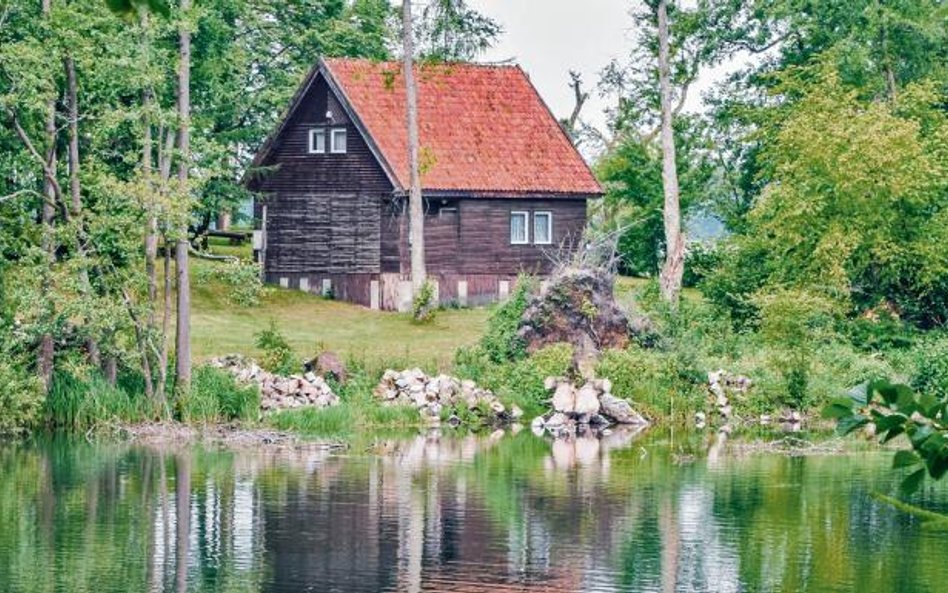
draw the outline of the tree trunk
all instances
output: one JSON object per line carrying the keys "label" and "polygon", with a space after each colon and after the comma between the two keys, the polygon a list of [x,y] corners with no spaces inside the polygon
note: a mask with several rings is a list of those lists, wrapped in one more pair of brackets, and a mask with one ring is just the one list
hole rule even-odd
{"label": "tree trunk", "polygon": [[[42,208],[41,217],[43,229],[42,240],[43,249],[47,256],[47,265],[50,269],[55,261],[55,242],[53,230],[55,212],[54,205],[56,198],[56,193],[53,181],[48,175],[44,175],[44,195],[45,199]],[[37,355],[37,372],[42,382],[44,391],[48,391],[52,378],[55,353],[55,348],[52,333],[46,332],[41,337]],[[56,162],[56,98],[51,98],[46,105],[47,111],[45,131],[47,146],[47,153],[46,158],[48,169],[55,172]],[[47,20],[51,10],[51,0],[42,0],[42,13]],[[45,271],[46,276],[43,281],[44,290],[49,292],[51,269]],[[49,311],[50,317],[53,312]]]}
{"label": "tree trunk", "polygon": [[[148,197],[144,245],[145,249],[145,266],[148,283],[148,302],[152,312],[157,298],[157,274],[156,269],[158,238],[158,225],[155,201],[151,199],[154,188],[152,184],[152,157],[153,145],[151,119],[152,93],[150,85],[142,90],[143,123],[142,176]],[[140,22],[144,38],[142,42],[146,49],[150,43],[147,31],[148,27],[148,14],[143,11],[141,15]],[[153,321],[154,317],[151,313],[148,320]]]}
{"label": "tree trunk", "polygon": [[[70,209],[71,216],[78,226],[77,233],[82,234],[82,204],[80,172],[80,156],[78,123],[79,119],[78,98],[78,86],[74,59],[68,55],[63,58],[63,63],[67,84],[68,126],[68,159],[71,203]],[[92,288],[86,264],[85,252],[81,236],[77,236],[77,254],[82,261],[79,272],[80,288],[84,296],[88,297],[92,295]],[[90,364],[99,367],[102,363],[99,347],[95,338],[89,334],[86,338],[86,347]]]}
{"label": "tree trunk", "polygon": [[403,68],[406,88],[407,122],[410,179],[409,200],[411,255],[411,275],[414,292],[416,296],[426,281],[425,247],[424,242],[424,208],[422,198],[419,161],[418,100],[413,64],[414,44],[412,26],[411,0],[403,0]]}
{"label": "tree trunk", "polygon": [[670,56],[667,0],[660,0],[657,6],[659,50],[659,76],[661,99],[661,141],[663,157],[663,168],[662,173],[664,196],[664,206],[663,215],[666,245],[665,261],[660,274],[660,287],[663,298],[674,307],[678,305],[684,269],[684,240],[681,229],[680,196],[677,171],[673,125],[672,87],[670,77]]}
{"label": "tree trunk", "polygon": [[[176,349],[176,391],[185,392],[190,388],[191,376],[189,258],[188,223],[184,222],[176,240],[175,255],[177,286]],[[180,160],[178,168],[179,190],[186,203],[186,212],[190,213],[190,198],[188,189],[188,179],[190,159],[189,138],[190,102],[190,31],[188,21],[191,4],[191,0],[181,0],[181,12],[182,22],[179,29],[178,113],[179,119],[178,146],[180,153]]]}

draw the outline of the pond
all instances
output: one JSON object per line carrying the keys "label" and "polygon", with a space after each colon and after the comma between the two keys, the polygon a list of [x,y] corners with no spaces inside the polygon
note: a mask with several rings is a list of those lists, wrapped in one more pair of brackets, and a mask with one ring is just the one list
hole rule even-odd
{"label": "pond", "polygon": [[[890,473],[891,453],[867,450],[838,455],[792,456],[717,450],[711,436],[653,431],[643,434],[617,432],[607,437],[551,442],[528,433],[461,436],[429,434],[332,450],[320,446],[268,447],[240,451],[184,446],[168,448],[63,440],[0,445],[0,592],[353,592],[598,591],[756,592],[785,591],[882,593],[944,591],[948,578],[948,533],[923,528],[915,518],[876,500],[874,493],[893,493],[898,478]],[[948,506],[947,490],[928,487],[916,501],[936,510]]]}

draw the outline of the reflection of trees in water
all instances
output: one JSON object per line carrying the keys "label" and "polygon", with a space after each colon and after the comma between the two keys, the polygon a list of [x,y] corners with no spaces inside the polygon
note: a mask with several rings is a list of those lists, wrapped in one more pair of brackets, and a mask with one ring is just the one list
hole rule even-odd
{"label": "reflection of trees in water", "polygon": [[771,591],[792,590],[927,591],[927,582],[948,576],[933,536],[923,537],[911,520],[869,499],[866,492],[889,485],[885,458],[874,464],[863,458],[734,457],[720,451],[712,465],[701,457],[710,443],[700,436],[691,441],[656,432],[642,436],[617,433],[601,440],[581,438],[553,443],[529,435],[447,438],[434,433],[407,440],[379,442],[372,454],[335,455],[321,448],[270,449],[251,453],[161,451],[123,447],[77,445],[0,448],[0,581],[12,592],[199,591],[431,591],[539,590],[546,591]]}

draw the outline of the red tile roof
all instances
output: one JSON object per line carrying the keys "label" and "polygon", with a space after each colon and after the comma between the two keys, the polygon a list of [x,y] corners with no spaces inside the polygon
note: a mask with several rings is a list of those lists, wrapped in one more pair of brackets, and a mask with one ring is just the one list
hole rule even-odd
{"label": "red tile roof", "polygon": [[[427,190],[472,191],[505,193],[539,193],[600,194],[602,190],[589,168],[520,68],[453,63],[415,65],[419,94],[419,128],[421,151],[422,185]],[[346,59],[325,59],[324,63],[330,77],[349,103],[402,188],[409,186],[405,93],[401,63]]]}

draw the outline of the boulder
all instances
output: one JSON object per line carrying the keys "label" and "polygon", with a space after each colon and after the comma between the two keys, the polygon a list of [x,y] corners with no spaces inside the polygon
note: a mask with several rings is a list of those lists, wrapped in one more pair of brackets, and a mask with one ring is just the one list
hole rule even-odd
{"label": "boulder", "polygon": [[574,410],[576,414],[587,416],[597,415],[600,410],[600,392],[593,383],[587,383],[575,393],[575,406]]}
{"label": "boulder", "polygon": [[600,401],[602,414],[620,424],[644,425],[649,423],[638,413],[634,410],[628,401],[618,398],[610,394],[604,394],[600,396]]}

